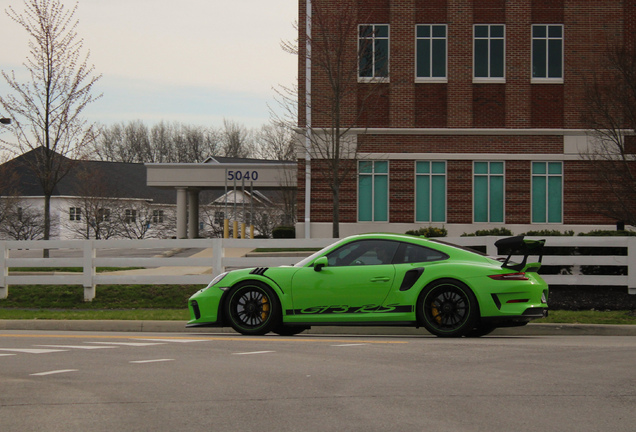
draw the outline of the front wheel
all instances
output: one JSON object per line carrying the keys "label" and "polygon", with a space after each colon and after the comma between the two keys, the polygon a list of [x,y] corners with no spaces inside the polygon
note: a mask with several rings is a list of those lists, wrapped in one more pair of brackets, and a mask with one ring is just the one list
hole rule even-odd
{"label": "front wheel", "polygon": [[464,284],[458,281],[450,279],[442,279],[433,283],[422,292],[418,300],[417,309],[418,321],[431,333],[440,337],[459,337],[468,335],[476,326],[479,316],[477,300],[471,290]]}
{"label": "front wheel", "polygon": [[263,335],[269,332],[280,323],[281,317],[280,304],[274,292],[269,287],[262,283],[257,281],[248,281],[239,284],[232,289],[225,304],[225,316],[228,317],[230,324],[235,331],[245,335]]}

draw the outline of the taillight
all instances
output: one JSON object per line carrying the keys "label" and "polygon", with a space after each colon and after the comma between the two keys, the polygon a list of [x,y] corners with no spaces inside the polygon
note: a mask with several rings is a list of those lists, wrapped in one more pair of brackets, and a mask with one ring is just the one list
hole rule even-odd
{"label": "taillight", "polygon": [[490,275],[489,277],[494,280],[529,280],[529,278],[525,276],[525,272],[520,272],[516,273],[508,273],[504,274]]}

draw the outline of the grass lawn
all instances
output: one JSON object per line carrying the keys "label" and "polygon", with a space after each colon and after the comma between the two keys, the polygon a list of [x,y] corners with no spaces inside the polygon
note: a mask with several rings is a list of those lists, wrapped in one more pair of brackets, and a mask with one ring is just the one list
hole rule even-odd
{"label": "grass lawn", "polygon": [[[109,285],[100,286],[97,289],[96,298],[91,302],[83,302],[83,286],[10,286],[8,299],[0,300],[0,319],[116,320],[169,320],[188,321],[187,299],[205,285],[135,285],[131,286]],[[621,324],[636,325],[636,314],[632,311],[597,311],[593,310],[577,311],[551,310],[548,318],[533,321],[539,323],[604,324]]]}

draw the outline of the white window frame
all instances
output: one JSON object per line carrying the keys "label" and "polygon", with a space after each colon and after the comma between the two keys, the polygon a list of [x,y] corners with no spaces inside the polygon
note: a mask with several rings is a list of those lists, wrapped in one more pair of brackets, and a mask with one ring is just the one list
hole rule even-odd
{"label": "white window frame", "polygon": [[[565,45],[564,47],[565,39],[565,29],[563,24],[533,24],[530,29],[531,51],[530,71],[531,83],[550,84],[564,84],[565,62]],[[549,67],[549,47],[548,43],[550,39],[561,39],[561,63],[562,69],[560,78],[540,77],[534,77],[533,73],[534,63],[533,64],[534,56],[534,40],[537,39],[546,40],[546,74]],[[562,29],[561,38],[549,37],[549,26],[560,26]],[[540,26],[546,28],[546,38],[534,38],[534,28]]]}
{"label": "white window frame", "polygon": [[[472,67],[473,79],[473,83],[506,83],[506,69],[507,65],[506,58],[506,24],[473,24],[473,45],[472,56],[473,62]],[[477,39],[484,39],[488,40],[488,57],[487,61],[489,70],[488,77],[476,77],[475,74],[476,69],[475,46]],[[503,77],[491,77],[490,64],[491,53],[490,40],[503,40]],[[503,27],[503,37],[490,37],[490,28],[494,26],[499,26]],[[487,26],[489,35],[488,37],[476,37],[476,28],[479,26]]]}
{"label": "white window frame", "polygon": [[[390,33],[391,29],[389,24],[358,24],[357,44],[358,60],[357,72],[358,82],[362,83],[379,82],[390,82],[390,55],[391,51],[390,46]],[[369,77],[364,77],[360,76],[361,71],[360,70],[361,40],[370,38],[373,52],[373,76]],[[387,63],[387,76],[375,76],[375,43],[376,39],[386,39],[387,41],[388,52],[386,61]],[[375,26],[386,26],[388,34],[386,37],[379,37],[375,35]],[[360,35],[360,31],[362,27],[369,27],[369,26],[373,28],[372,36],[363,38]]]}
{"label": "white window frame", "polygon": [[[417,192],[417,180],[418,176],[426,176],[430,177],[431,181],[429,185],[430,198],[429,205],[429,219],[432,219],[433,209],[432,191],[433,185],[432,178],[435,176],[440,177],[444,177],[444,221],[434,221],[430,220],[426,221],[417,219],[417,193],[415,193],[414,220],[417,223],[446,223],[448,216],[448,166],[447,161],[433,160],[416,160],[414,166],[415,181],[414,188],[415,192]],[[429,162],[431,169],[429,173],[417,173],[417,162]],[[432,164],[435,162],[442,162],[444,165],[444,173],[432,173]]]}
{"label": "white window frame", "polygon": [[82,220],[82,209],[79,207],[70,207],[69,210],[69,220],[71,221],[78,222]]}
{"label": "white window frame", "polygon": [[[444,24],[416,24],[415,29],[415,66],[414,70],[415,76],[415,82],[422,83],[448,83],[448,25]],[[417,75],[418,43],[419,39],[430,40],[431,46],[430,54],[431,58],[430,64],[432,69],[433,63],[433,40],[443,39],[445,43],[445,77],[421,77]],[[427,26],[431,28],[430,37],[418,37],[418,27],[422,26]],[[445,37],[434,37],[432,30],[433,26],[443,26],[445,29]]]}
{"label": "white window frame", "polygon": [[[359,223],[390,223],[390,217],[391,202],[390,197],[390,160],[357,160],[357,168],[356,187],[357,191],[356,195],[357,199],[356,206],[356,214],[357,212],[356,221]],[[387,220],[376,220],[375,207],[375,176],[386,176],[387,182],[387,209],[386,207],[387,216]],[[360,221],[360,176],[368,176],[372,178],[371,185],[371,221]],[[375,173],[375,162],[387,162],[387,173]],[[360,173],[360,162],[372,162],[372,172],[368,173]]]}

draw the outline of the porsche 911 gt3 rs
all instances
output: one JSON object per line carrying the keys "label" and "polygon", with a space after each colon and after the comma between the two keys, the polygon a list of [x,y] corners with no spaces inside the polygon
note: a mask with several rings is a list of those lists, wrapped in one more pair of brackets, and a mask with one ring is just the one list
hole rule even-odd
{"label": "porsche 911 gt3 rs", "polygon": [[[526,325],[530,320],[547,316],[548,286],[538,274],[544,240],[526,240],[521,236],[497,240],[498,252],[509,256],[504,259],[493,258],[462,247],[427,238],[395,234],[363,234],[342,239],[291,266],[234,270],[216,276],[207,287],[194,294],[188,301],[191,318],[187,327],[229,326],[244,335],[260,335],[272,332],[282,335],[293,335],[317,325],[379,325],[424,327],[428,332],[441,337],[478,337],[489,333],[498,327]],[[524,256],[521,263],[511,262],[512,255]],[[538,255],[538,262],[527,263],[529,255]]]}

